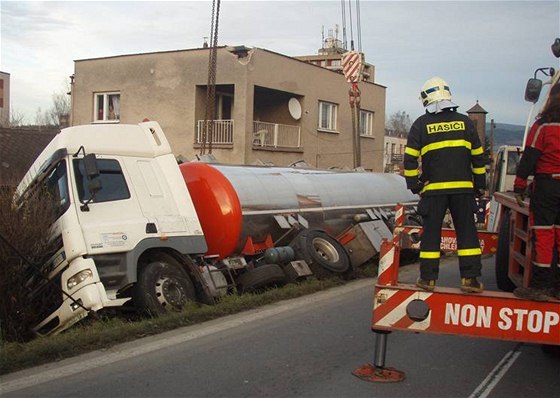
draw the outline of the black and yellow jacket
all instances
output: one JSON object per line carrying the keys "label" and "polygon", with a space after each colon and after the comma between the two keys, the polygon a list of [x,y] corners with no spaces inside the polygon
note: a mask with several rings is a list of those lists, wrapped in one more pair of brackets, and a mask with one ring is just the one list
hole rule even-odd
{"label": "black and yellow jacket", "polygon": [[[473,122],[465,115],[450,109],[442,112],[433,114],[427,112],[414,122],[409,133],[404,159],[404,174],[407,184],[407,188],[425,195],[430,195],[454,193],[472,193],[474,189],[485,189],[486,185],[485,165],[486,158]],[[421,160],[422,174],[419,173],[419,160]]]}

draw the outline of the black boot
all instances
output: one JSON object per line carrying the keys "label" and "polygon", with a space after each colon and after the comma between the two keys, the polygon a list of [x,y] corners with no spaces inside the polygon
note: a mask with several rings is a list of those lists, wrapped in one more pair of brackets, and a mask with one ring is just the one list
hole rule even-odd
{"label": "black boot", "polygon": [[552,286],[553,282],[550,268],[540,267],[533,265],[532,268],[533,274],[528,288],[522,287],[516,288],[513,293],[516,297],[536,301],[547,301],[555,299],[552,294]]}

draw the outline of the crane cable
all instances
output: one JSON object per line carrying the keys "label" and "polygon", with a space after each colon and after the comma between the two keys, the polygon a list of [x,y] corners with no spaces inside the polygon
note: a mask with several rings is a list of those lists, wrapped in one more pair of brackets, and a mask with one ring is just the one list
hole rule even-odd
{"label": "crane cable", "polygon": [[206,153],[206,145],[208,142],[208,153],[212,153],[212,146],[214,125],[215,111],[216,78],[217,60],[217,52],[218,32],[220,4],[221,0],[213,0],[212,7],[210,42],[208,74],[205,118],[203,127],[202,140],[200,151],[201,156]]}
{"label": "crane cable", "polygon": [[342,25],[343,39],[342,44],[344,49],[348,48],[347,47],[346,25],[345,5],[345,1],[347,0],[341,0],[342,21]]}
{"label": "crane cable", "polygon": [[[347,47],[346,24],[347,20],[346,15],[346,8],[345,3],[348,1],[349,18],[350,32],[350,50],[355,51],[354,40],[354,23],[352,13],[352,0],[346,0],[341,0],[342,21],[343,31],[343,46],[345,50]],[[357,47],[357,52],[362,52],[361,39],[361,23],[360,8],[360,4],[359,0],[355,0],[356,31],[357,37],[356,41]]]}

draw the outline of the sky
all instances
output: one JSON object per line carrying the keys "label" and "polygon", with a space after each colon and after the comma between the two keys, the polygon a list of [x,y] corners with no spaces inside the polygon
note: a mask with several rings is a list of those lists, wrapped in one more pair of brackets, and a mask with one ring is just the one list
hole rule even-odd
{"label": "sky", "polygon": [[[322,45],[322,35],[338,26],[341,40],[343,23],[342,3],[345,4],[347,42],[353,37],[357,50],[359,37],[366,62],[375,65],[375,82],[386,87],[386,116],[405,110],[413,120],[424,111],[418,98],[423,82],[434,76],[439,76],[448,82],[459,111],[465,112],[478,102],[495,122],[523,125],[527,122],[530,104],[524,101],[525,84],[538,67],[560,68],[560,60],[553,56],[550,47],[556,37],[560,37],[560,1],[359,1],[359,22],[356,1],[243,1],[221,0],[218,45],[240,45],[262,48],[290,56],[314,55]],[[12,1],[0,0],[0,70],[11,74],[11,110],[26,116],[27,122],[33,122],[38,109],[47,110],[53,105],[53,94],[65,92],[76,60],[127,54],[199,48],[210,33],[212,1]]]}

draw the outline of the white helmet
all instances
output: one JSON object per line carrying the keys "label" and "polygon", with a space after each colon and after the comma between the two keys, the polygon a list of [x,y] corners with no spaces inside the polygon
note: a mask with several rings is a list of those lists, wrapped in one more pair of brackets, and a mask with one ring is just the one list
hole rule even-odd
{"label": "white helmet", "polygon": [[436,76],[430,79],[425,82],[420,93],[420,99],[424,107],[437,101],[445,100],[450,101],[451,99],[451,93],[448,84],[441,78]]}

